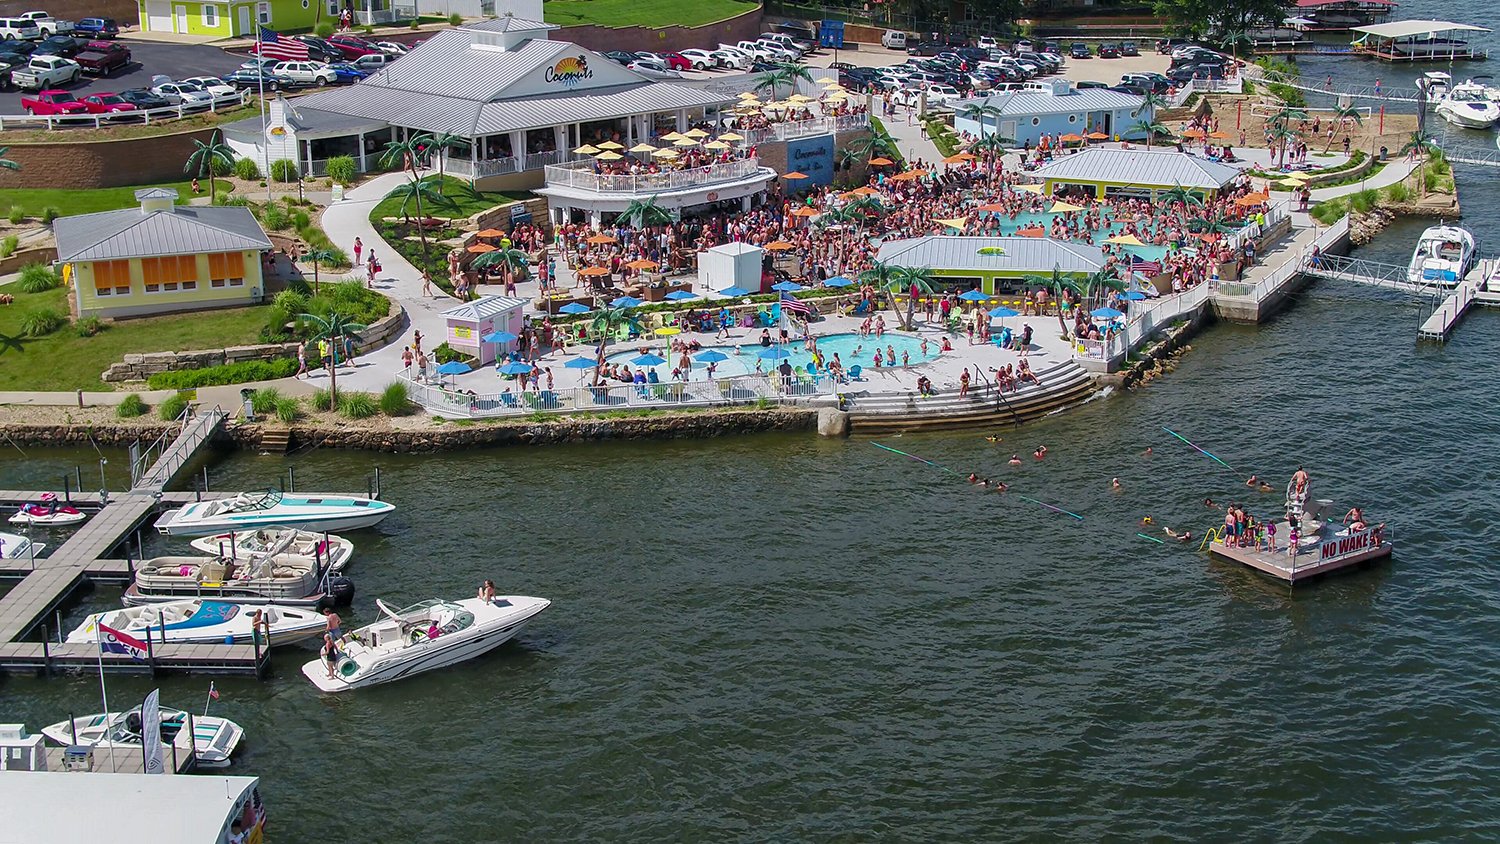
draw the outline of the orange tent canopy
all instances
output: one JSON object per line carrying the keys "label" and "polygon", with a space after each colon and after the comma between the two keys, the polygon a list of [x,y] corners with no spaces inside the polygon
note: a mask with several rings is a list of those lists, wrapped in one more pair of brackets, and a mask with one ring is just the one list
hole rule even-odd
{"label": "orange tent canopy", "polygon": [[492,245],[480,243],[467,247],[467,251],[473,253],[484,253],[497,251],[496,247],[492,246]]}
{"label": "orange tent canopy", "polygon": [[820,212],[814,208],[809,206],[802,206],[792,212],[793,216],[802,217],[811,217],[819,215]]}
{"label": "orange tent canopy", "polygon": [[1027,237],[1044,237],[1046,234],[1046,230],[1039,226],[1029,226],[1024,228],[1019,229],[1014,233],[1018,236]]}
{"label": "orange tent canopy", "polygon": [[869,164],[877,166],[888,166],[894,163],[891,160],[883,157],[877,157],[869,160]]}
{"label": "orange tent canopy", "polygon": [[589,237],[586,242],[590,244],[599,245],[616,243],[617,239],[609,235],[600,233]]}
{"label": "orange tent canopy", "polygon": [[769,251],[784,251],[793,249],[794,247],[791,243],[779,240],[768,244],[764,248]]}
{"label": "orange tent canopy", "polygon": [[1189,129],[1181,133],[1181,137],[1186,138],[1202,138],[1206,136],[1201,130],[1193,129]]}
{"label": "orange tent canopy", "polygon": [[476,233],[476,236],[482,238],[497,238],[505,236],[505,232],[494,229],[485,229]]}
{"label": "orange tent canopy", "polygon": [[589,276],[587,277],[609,275],[610,271],[608,268],[599,266],[590,266],[579,270],[576,275],[583,276]]}
{"label": "orange tent canopy", "polygon": [[632,269],[638,270],[649,269],[654,269],[658,267],[659,263],[644,259],[638,259],[628,263],[626,266]]}
{"label": "orange tent canopy", "polygon": [[783,175],[783,179],[794,180],[800,180],[809,178],[807,175],[798,171],[793,171]]}

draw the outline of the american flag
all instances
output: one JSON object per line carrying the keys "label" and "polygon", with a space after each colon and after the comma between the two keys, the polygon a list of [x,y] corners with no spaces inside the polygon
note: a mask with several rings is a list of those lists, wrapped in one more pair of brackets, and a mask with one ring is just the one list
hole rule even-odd
{"label": "american flag", "polygon": [[104,653],[112,653],[129,655],[137,660],[145,660],[148,654],[148,648],[147,644],[127,634],[101,624],[98,626],[100,650]]}
{"label": "american flag", "polygon": [[211,682],[210,689],[208,695],[211,700],[218,700],[220,696],[218,691],[217,691],[213,682]]}
{"label": "american flag", "polygon": [[780,305],[785,310],[790,311],[804,315],[810,315],[811,309],[809,305],[796,298],[786,291],[781,291],[779,299]]}
{"label": "american flag", "polygon": [[280,36],[275,32],[261,26],[259,30],[259,44],[257,48],[257,54],[265,58],[271,58],[283,60],[306,60],[310,57],[307,45],[293,38]]}
{"label": "american flag", "polygon": [[1129,268],[1131,272],[1146,276],[1154,276],[1161,273],[1161,263],[1157,261],[1147,261],[1139,259],[1135,259],[1130,263]]}

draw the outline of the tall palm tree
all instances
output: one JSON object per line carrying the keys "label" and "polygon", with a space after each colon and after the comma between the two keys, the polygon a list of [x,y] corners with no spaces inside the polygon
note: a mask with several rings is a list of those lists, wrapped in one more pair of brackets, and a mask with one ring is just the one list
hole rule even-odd
{"label": "tall palm tree", "polygon": [[596,351],[596,366],[594,370],[594,384],[598,385],[605,358],[605,349],[610,338],[614,336],[622,329],[632,332],[640,331],[640,321],[631,309],[620,307],[606,307],[595,311],[590,320],[590,330],[598,339]]}
{"label": "tall palm tree", "polygon": [[1425,180],[1425,170],[1428,161],[1432,156],[1441,154],[1441,149],[1432,138],[1419,132],[1414,132],[1399,150],[1400,154],[1405,155],[1414,152],[1423,156],[1423,160],[1419,167],[1418,176],[1419,188],[1421,195],[1425,196],[1426,189]]}
{"label": "tall palm tree", "polygon": [[1061,305],[1066,293],[1071,293],[1082,297],[1083,289],[1075,278],[1062,272],[1059,267],[1055,266],[1050,278],[1037,276],[1027,276],[1028,281],[1040,282],[1040,285],[1051,289],[1057,302],[1059,323],[1061,330],[1061,336],[1066,340],[1069,336],[1069,331],[1063,316]]}
{"label": "tall palm tree", "polygon": [[773,101],[778,99],[777,92],[782,85],[792,85],[791,75],[785,65],[779,65],[775,69],[761,73],[756,79],[756,90],[769,90]]}
{"label": "tall palm tree", "polygon": [[1150,90],[1141,95],[1143,111],[1149,109],[1153,119],[1157,112],[1168,107],[1169,104],[1165,97],[1154,90]]}
{"label": "tall palm tree", "polygon": [[673,218],[668,210],[659,205],[656,194],[642,200],[632,200],[621,216],[630,222],[634,228],[643,228],[654,225],[665,225],[671,223]]}
{"label": "tall palm tree", "polygon": [[420,239],[424,269],[428,266],[429,256],[425,228],[424,200],[435,205],[450,202],[437,191],[432,176],[399,184],[386,194],[386,198],[401,199],[400,212],[405,220],[411,222],[411,217],[408,212],[409,205],[415,204],[416,226]]}
{"label": "tall palm tree", "polygon": [[330,312],[326,317],[308,313],[299,314],[296,320],[298,325],[309,326],[313,329],[312,341],[326,341],[329,345],[331,354],[329,360],[330,394],[333,407],[337,407],[338,398],[336,380],[338,353],[345,338],[353,337],[356,333],[367,329],[366,325],[350,321],[348,317],[335,310]]}
{"label": "tall palm tree", "polygon": [[860,273],[859,278],[861,282],[886,293],[889,299],[891,310],[899,314],[899,310],[895,295],[901,290],[900,274],[898,266],[877,260],[872,263],[869,269]]}
{"label": "tall palm tree", "polygon": [[469,145],[469,139],[456,135],[444,133],[431,133],[426,136],[426,153],[437,161],[439,173],[439,193],[444,192],[444,174],[446,155],[446,151],[465,147]]}
{"label": "tall palm tree", "polygon": [[[934,292],[935,279],[929,267],[896,266],[893,280],[897,288],[909,292],[914,285],[920,293],[929,294]],[[903,330],[912,331],[915,308],[915,297],[908,296],[907,306],[901,324]],[[898,320],[902,315],[898,310]]]}
{"label": "tall palm tree", "polygon": [[320,288],[319,269],[321,265],[332,265],[340,262],[340,255],[327,248],[315,248],[303,255],[304,259],[312,263],[314,271],[314,296],[318,295]]}
{"label": "tall palm tree", "polygon": [[1279,146],[1278,159],[1278,167],[1284,165],[1290,142],[1298,136],[1289,126],[1279,122],[1272,122],[1268,128],[1269,141]]}
{"label": "tall palm tree", "polygon": [[1190,231],[1208,233],[1226,233],[1234,231],[1238,228],[1227,218],[1222,210],[1216,210],[1210,215],[1201,215],[1188,219],[1188,226]]}
{"label": "tall palm tree", "polygon": [[9,147],[0,147],[0,168],[18,171],[22,169],[20,164],[8,158]]}
{"label": "tall palm tree", "polygon": [[959,116],[968,119],[978,122],[980,127],[979,137],[982,141],[988,134],[987,130],[989,125],[986,121],[992,118],[998,119],[1003,113],[1003,108],[989,104],[989,97],[983,100],[971,102],[960,110]]}
{"label": "tall palm tree", "polygon": [[1155,121],[1153,118],[1140,120],[1129,129],[1130,132],[1140,132],[1144,133],[1148,149],[1152,148],[1154,137],[1159,134],[1167,134],[1171,130],[1165,125]]}
{"label": "tall palm tree", "polygon": [[892,157],[896,156],[897,152],[894,142],[885,134],[872,131],[869,136],[857,139],[850,143],[846,149],[853,151],[858,158],[866,161],[881,156]]}
{"label": "tall palm tree", "polygon": [[494,266],[501,267],[507,278],[518,273],[521,280],[526,280],[530,275],[529,256],[522,250],[511,248],[509,249],[498,249],[480,254],[474,260],[470,266],[480,269]]}
{"label": "tall palm tree", "polygon": [[1176,203],[1181,203],[1187,206],[1203,206],[1203,201],[1199,193],[1187,189],[1175,182],[1172,188],[1161,191],[1158,195],[1159,200],[1169,206]]}
{"label": "tall palm tree", "polygon": [[[1340,101],[1333,106],[1333,114],[1331,119],[1341,124],[1346,120],[1352,119],[1356,125],[1362,126],[1363,119],[1358,109],[1348,102]],[[1330,134],[1325,145],[1324,153],[1327,153],[1333,141],[1333,135]]]}
{"label": "tall palm tree", "polygon": [[1271,115],[1268,122],[1277,123],[1284,126],[1289,126],[1292,121],[1306,120],[1309,116],[1305,110],[1283,103],[1280,109]]}
{"label": "tall palm tree", "polygon": [[883,212],[884,208],[878,195],[861,195],[850,201],[845,207],[848,212],[853,215],[855,220],[863,224],[868,216],[877,215]]}
{"label": "tall palm tree", "polygon": [[230,169],[233,165],[233,149],[223,142],[221,130],[215,129],[206,143],[193,138],[194,149],[185,162],[184,172],[195,175],[200,178],[206,174],[210,183],[210,204],[215,196],[215,170],[218,164]]}
{"label": "tall palm tree", "polygon": [[1102,305],[1104,298],[1102,294],[1106,291],[1123,292],[1126,288],[1125,282],[1108,270],[1100,270],[1085,277],[1081,285],[1085,296],[1093,307]]}

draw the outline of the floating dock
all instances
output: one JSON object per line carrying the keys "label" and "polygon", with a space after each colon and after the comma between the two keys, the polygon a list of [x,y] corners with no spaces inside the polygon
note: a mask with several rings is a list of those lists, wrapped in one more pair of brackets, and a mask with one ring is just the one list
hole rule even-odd
{"label": "floating dock", "polygon": [[1295,583],[1390,556],[1393,549],[1388,530],[1380,531],[1372,529],[1356,534],[1324,532],[1326,536],[1303,538],[1295,555],[1288,552],[1287,539],[1290,535],[1290,525],[1284,520],[1276,522],[1276,534],[1279,544],[1273,549],[1224,545],[1222,539],[1211,540],[1207,546],[1211,555],[1236,562],[1288,583]]}

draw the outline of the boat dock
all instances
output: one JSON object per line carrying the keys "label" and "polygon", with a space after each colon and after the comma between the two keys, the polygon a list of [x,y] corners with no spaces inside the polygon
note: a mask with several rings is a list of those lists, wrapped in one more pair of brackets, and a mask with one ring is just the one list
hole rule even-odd
{"label": "boat dock", "polygon": [[1408,268],[1400,265],[1324,254],[1313,260],[1309,255],[1302,268],[1303,273],[1312,277],[1343,281],[1396,290],[1428,298],[1435,303],[1433,311],[1424,319],[1417,331],[1418,339],[1444,343],[1473,305],[1500,307],[1500,286],[1492,290],[1489,280],[1500,265],[1500,259],[1479,261],[1454,287],[1449,288],[1433,283],[1415,283],[1408,280]]}
{"label": "boat dock", "polygon": [[[1251,547],[1237,547],[1224,544],[1220,533],[1210,532],[1203,543],[1211,555],[1241,564],[1277,579],[1292,584],[1390,556],[1393,550],[1388,530],[1379,532],[1371,530],[1349,536],[1330,534],[1321,539],[1309,537],[1314,541],[1299,543],[1298,554],[1290,554],[1284,545],[1274,550]],[[1285,520],[1276,523],[1277,536],[1283,544],[1291,531]]]}

